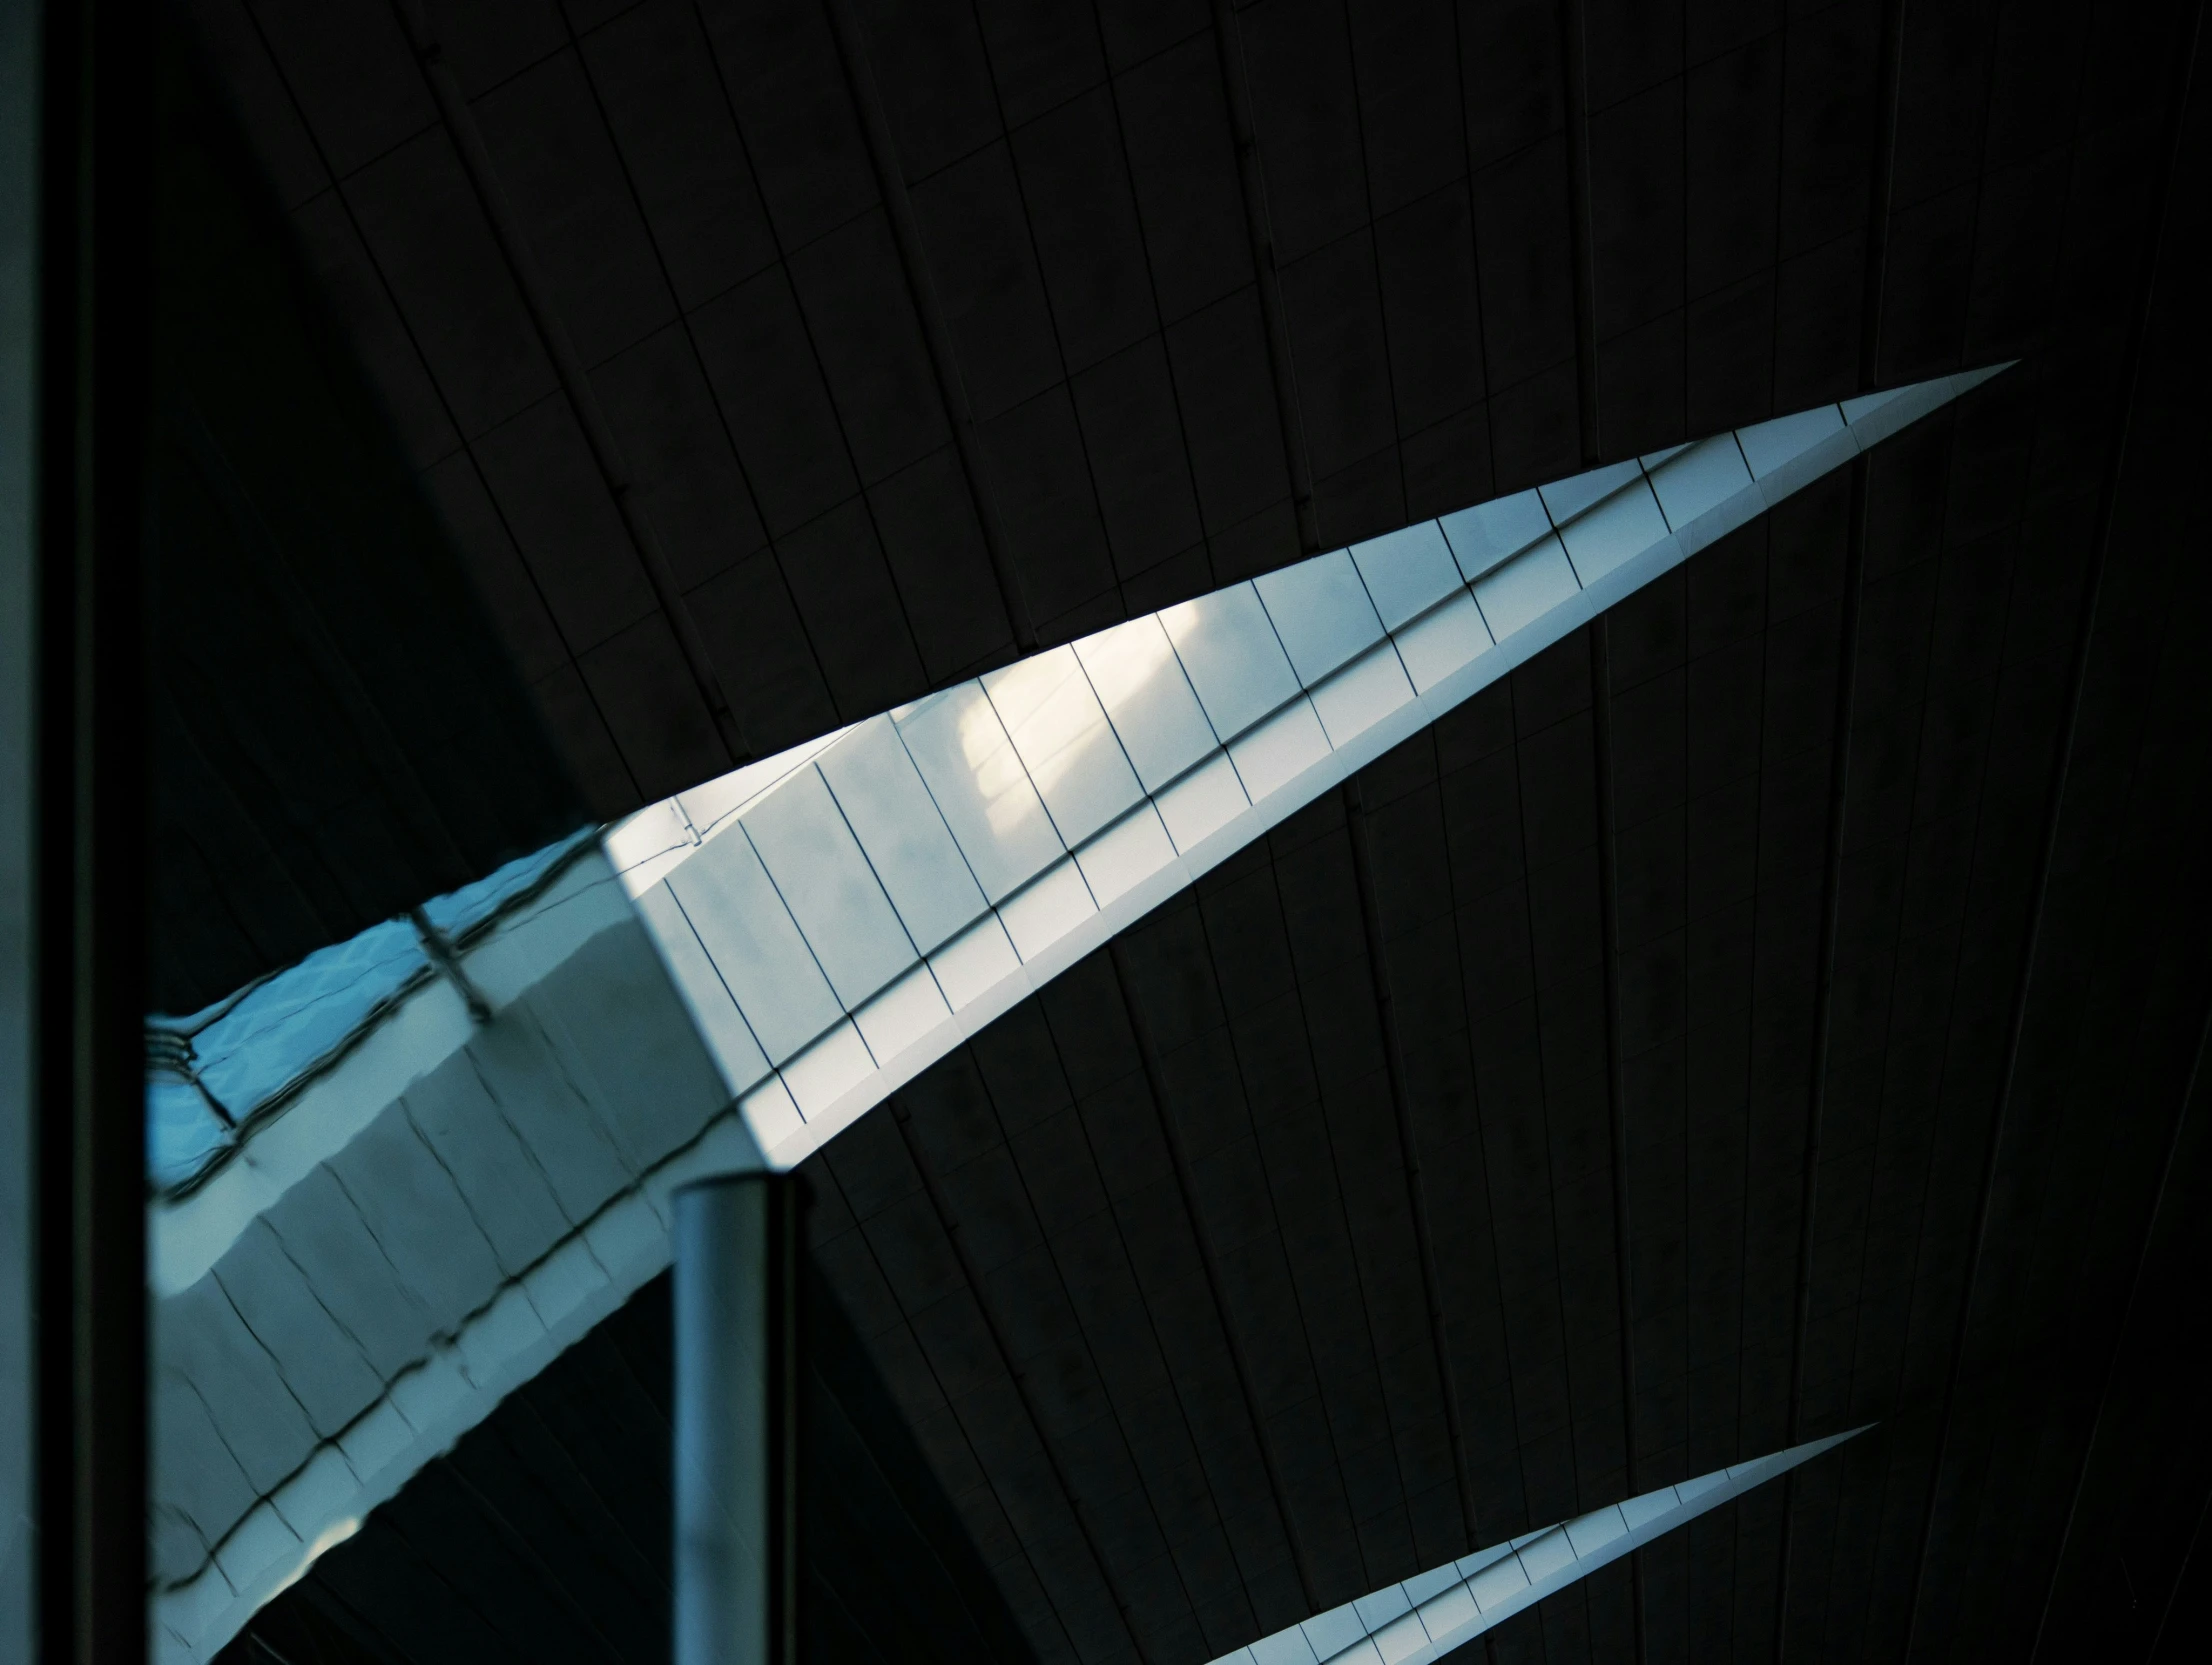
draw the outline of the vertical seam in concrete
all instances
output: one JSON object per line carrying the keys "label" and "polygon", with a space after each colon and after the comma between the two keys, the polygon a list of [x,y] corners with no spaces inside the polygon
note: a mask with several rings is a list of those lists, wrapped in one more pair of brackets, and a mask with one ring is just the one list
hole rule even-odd
{"label": "vertical seam in concrete", "polygon": [[2205,1524],[2212,1516],[2212,1492],[2208,1492],[2205,1503],[2200,1506],[2196,1523],[2163,1609],[2146,1658],[2155,1662],[2163,1656],[2162,1643],[2181,1590],[2187,1586],[2190,1565],[2196,1558],[2203,1545]]}
{"label": "vertical seam in concrete", "polygon": [[1208,1299],[1225,1342],[1279,1522],[1309,1608],[1318,1610],[1320,1584],[1290,1511],[1279,1465],[1252,1384],[1252,1368],[1225,1304],[1219,1268],[1199,1210],[1191,1165],[1167,1104],[1156,1054],[1137,1011],[1118,936],[1106,945],[1117,992],[1135,1040],[1147,1090],[1169,1155],[1180,1199],[1204,1275]]}
{"label": "vertical seam in concrete", "polygon": [[[1601,972],[1605,1027],[1606,1082],[1611,1139],[1612,1201],[1619,1356],[1623,1402],[1624,1452],[1629,1496],[1640,1494],[1636,1417],[1638,1406],[1632,1324],[1630,1212],[1624,1071],[1621,1046],[1620,949],[1616,840],[1617,810],[1614,802],[1609,617],[1601,613],[1591,626],[1590,677],[1592,699],[1601,944]],[[1646,1658],[1645,1590],[1641,1555],[1629,1556],[1635,1656],[1639,1664]]]}
{"label": "vertical seam in concrete", "polygon": [[[286,1394],[300,1410],[303,1421],[313,1437],[308,1456],[287,1473],[287,1479],[312,1458],[315,1450],[335,1443],[335,1434],[326,1436],[317,1425],[317,1420],[300,1396],[276,1350],[246,1317],[222,1279],[218,1269],[212,1268],[203,1277],[214,1285],[215,1292],[238,1320],[241,1328],[268,1360],[274,1375]],[[271,1495],[285,1483],[280,1481],[263,1495]]]}
{"label": "vertical seam in concrete", "polygon": [[1446,1341],[1446,1327],[1438,1292],[1439,1279],[1402,1064],[1403,1056],[1387,968],[1360,775],[1356,775],[1342,787],[1349,842],[1389,1090],[1395,1120],[1411,1222],[1418,1250],[1418,1264],[1448,1436],[1453,1456],[1464,1531],[1471,1548],[1476,1519],[1466,1442],[1459,1414],[1459,1395]]}
{"label": "vertical seam in concrete", "polygon": [[[1181,1381],[1177,1378],[1159,1320],[1149,1299],[1140,1299],[1146,1332],[1163,1369],[1171,1380],[1176,1414],[1191,1452],[1202,1470],[1208,1469],[1199,1432],[1193,1424]],[[1053,1046],[1056,1060],[1064,1078],[1069,1078],[1070,1100],[1076,1131],[1103,1195],[1108,1193],[1105,1171],[1080,1095],[1075,1094],[1065,1052],[1049,1011],[1040,1003],[1040,1015]],[[1220,1508],[1218,1496],[1213,1495],[1210,1471],[1207,1480],[1214,1523],[1236,1569],[1236,1578],[1254,1622],[1259,1622],[1260,1603],[1255,1599],[1251,1583],[1236,1555],[1236,1545],[1227,1514]],[[1126,1260],[1132,1287],[1144,1296],[1144,1280],[1138,1269],[1119,1210],[1108,1196],[1108,1212],[1113,1221],[1115,1238]],[[1193,1596],[1180,1559],[1181,1546],[1169,1535],[1163,1523],[1161,1532],[1190,1606],[1194,1624],[1203,1637],[1206,1627],[1199,1613],[1200,1602]],[[1157,1521],[1160,1512],[1152,1500],[1152,1479],[1136,1442],[1122,1429],[1124,1440],[1128,1445],[1152,1514]],[[1066,1288],[1066,1274],[1048,1236],[1046,1245],[1062,1288]],[[1095,1369],[1096,1351],[1079,1314],[1077,1328],[1083,1333],[1086,1352],[1092,1355]],[[1110,1403],[1114,1396],[1100,1371],[1100,1383]],[[1118,1428],[1123,1420],[1118,1403],[1114,1408]],[[1028,1193],[1026,1178],[1023,1182],[1025,1197]]]}
{"label": "vertical seam in concrete", "polygon": [[[1205,521],[1205,508],[1191,462],[1190,421],[1185,410],[1185,392],[1177,377],[1173,355],[1168,346],[1168,328],[1159,296],[1159,283],[1149,234],[1146,229],[1128,146],[1128,122],[1122,109],[1120,72],[1109,72],[1103,88],[1111,109],[1114,129],[1114,152],[1128,188],[1137,245],[1144,258],[1145,292],[1150,305],[1152,324],[1150,335],[1140,338],[1155,345],[1174,411],[1175,438],[1181,449],[1182,477],[1199,537],[1196,546],[1204,554],[1209,588],[1224,586]],[[1093,8],[1094,30],[1103,62],[1108,58],[1105,40]]]}
{"label": "vertical seam in concrete", "polygon": [[1274,256],[1271,225],[1240,31],[1232,0],[1211,0],[1212,23],[1226,106],[1230,121],[1256,286],[1268,346],[1282,445],[1302,552],[1310,556],[1323,548],[1315,504],[1311,462],[1306,445],[1287,320]]}
{"label": "vertical seam in concrete", "polygon": [[1599,419],[1590,164],[1588,150],[1588,103],[1585,0],[1562,0],[1559,10],[1566,109],[1566,140],[1569,177],[1570,240],[1575,326],[1579,434],[1582,466],[1587,469],[1600,461],[1602,438]]}
{"label": "vertical seam in concrete", "polygon": [[[537,572],[519,555],[520,547],[506,510],[492,491],[445,387],[431,370],[429,358],[405,312],[345,190],[344,182],[307,116],[304,103],[267,32],[262,16],[251,5],[240,9],[263,52],[307,143],[313,150],[331,196],[340,209],[398,329],[423,372],[423,379],[454,434],[454,450],[428,463],[408,453],[407,462],[427,488],[427,475],[452,457],[464,458],[502,532],[517,552],[516,563],[571,668],[577,656],[556,616]],[[576,683],[610,741],[613,732],[596,693],[579,673]],[[625,775],[642,799],[643,789],[618,746],[614,752]],[[289,224],[296,210],[285,215]]]}
{"label": "vertical seam in concrete", "polygon": [[[1536,932],[1538,907],[1531,875],[1527,741],[1542,730],[1523,731],[1517,670],[1501,680],[1508,691],[1514,766],[1513,816],[1522,900],[1519,935],[1526,954],[1534,1029],[1533,1059],[1543,1136],[1535,1142],[1541,1160],[1541,1178],[1536,1182],[1546,1217],[1542,1233],[1549,1243],[1550,1305],[1564,1357],[1569,1345],[1570,1320],[1561,1268],[1565,1258],[1561,1246],[1551,1124],[1550,1072],[1545,1062],[1543,1027],[1547,1013]],[[1586,1506],[1584,1444],[1575,1436],[1578,1425],[1572,1376],[1566,1378],[1568,1456],[1576,1511]],[[1529,1496],[1526,1447],[1520,1453],[1524,1510]],[[1508,1332],[1506,1348],[1509,1369],[1515,1368],[1512,1335]],[[1556,1506],[1547,1503],[1546,1516]]]}
{"label": "vertical seam in concrete", "polygon": [[[402,1121],[432,1165],[445,1176],[470,1221],[484,1241],[500,1274],[501,1282],[494,1299],[508,1287],[519,1285],[522,1272],[509,1272],[498,1245],[465,1184],[426,1134],[403,1093],[392,1100],[389,1109],[396,1108]],[[534,1265],[552,1251],[550,1247],[529,1264]]]}
{"label": "vertical seam in concrete", "polygon": [[2095,535],[2083,584],[2081,614],[2069,672],[2069,690],[2061,739],[2054,762],[2017,980],[2008,1011],[2003,1075],[1991,1117],[1970,1238],[1973,1245],[1959,1302],[1937,1425],[1937,1436],[1911,1581],[1903,1657],[1909,1658],[1917,1636],[1928,1558],[1933,1542],[1944,1460],[1949,1444],[1980,1272],[1984,1263],[1992,1204],[2020,1062],[2020,1054],[2082,708],[2120,484],[2126,457],[2150,316],[2156,298],[2159,263],[2165,248],[2167,211],[2183,133],[2202,3],[2177,23],[2167,142],[2154,192],[2139,286],[2140,300],[2129,323],[2119,423],[2099,495]]}
{"label": "vertical seam in concrete", "polygon": [[[1407,516],[1409,496],[1406,484],[1405,435],[1397,384],[1399,378],[1392,351],[1393,330],[1390,307],[1382,299],[1388,293],[1381,260],[1372,174],[1366,137],[1367,106],[1360,90],[1358,43],[1351,27],[1352,7],[1344,12],[1345,36],[1353,93],[1353,121],[1360,163],[1362,201],[1365,209],[1366,264],[1375,281],[1376,314],[1382,345],[1380,364],[1389,402],[1390,449],[1399,490],[1399,518]],[[1454,28],[1456,37],[1457,22],[1455,9]]]}
{"label": "vertical seam in concrete", "polygon": [[1460,182],[1464,186],[1467,214],[1469,273],[1481,380],[1484,441],[1485,490],[1494,490],[1496,474],[1496,440],[1491,408],[1492,381],[1481,272],[1481,241],[1476,225],[1475,180],[1467,118],[1467,100],[1464,69],[1465,47],[1461,24],[1461,8],[1451,8],[1453,39],[1453,80],[1460,147]]}
{"label": "vertical seam in concrete", "polygon": [[[1036,1228],[1035,1248],[1042,1251],[1105,1409],[1137,1480],[1137,1488],[1183,1597],[1193,1629],[1203,1636],[1203,1626],[1198,1617],[1202,1596],[1192,1587],[1180,1550],[1187,1546],[1175,1538],[1154,1491],[1155,1476],[1146,1462],[1141,1440],[1130,1430],[1124,1400],[1100,1362],[1099,1353],[1069,1285],[1066,1260],[1046,1221],[1002,1109],[987,1077],[977,1070],[979,1087],[997,1125],[1010,1176]],[[1040,1002],[1039,1021],[1052,1045],[1068,1092],[1068,1109],[1075,1110],[1077,1102],[1048,1020],[1043,1016]],[[1092,1154],[1087,1131],[1078,1113],[1074,1121],[1087,1154]]]}
{"label": "vertical seam in concrete", "polygon": [[751,759],[753,754],[721,686],[717,672],[692,617],[580,357],[557,310],[516,213],[507,198],[485,140],[455,74],[430,26],[424,0],[394,0],[404,32],[440,113],[440,117],[560,385],[575,414],[603,484],[613,498],[638,561],[732,766]]}
{"label": "vertical seam in concrete", "polygon": [[[746,463],[722,400],[715,396],[695,325],[696,309],[687,310],[667,259],[660,234],[648,212],[630,160],[617,135],[598,78],[569,8],[561,7],[559,14],[596,110],[610,137],[610,148],[673,305],[676,326],[680,328],[740,482],[761,528],[761,548],[742,557],[733,566],[764,552],[768,556],[824,692],[833,686],[812,630],[807,623],[775,545],[750,466]],[[769,221],[758,177],[704,23],[693,10],[712,65],[720,103],[729,120],[731,136],[744,162],[747,178],[762,203],[762,223]],[[776,244],[779,261],[784,253],[779,239]],[[741,285],[757,273],[738,280]]]}
{"label": "vertical seam in concrete", "polygon": [[824,0],[844,75],[894,241],[909,297],[920,323],[935,379],[1017,650],[1026,656],[1041,644],[988,481],[980,437],[947,322],[933,284],[920,233],[860,23],[850,0]]}
{"label": "vertical seam in concrete", "polygon": [[1905,0],[1885,0],[1880,39],[1880,88],[1875,143],[1871,166],[1865,267],[1861,303],[1861,334],[1857,385],[1861,393],[1875,388],[1879,361],[1881,304],[1886,281],[1889,223],[1894,187],[1896,137],[1900,118]]}
{"label": "vertical seam in concrete", "polygon": [[[1800,1439],[1805,1344],[1812,1296],[1814,1231],[1833,1017],[1836,946],[1844,854],[1851,731],[1856,691],[1857,651],[1862,607],[1870,466],[1864,455],[1854,462],[1846,551],[1841,638],[1832,726],[1828,816],[1822,900],[1815,960],[1814,1031],[1810,1053],[1805,1146],[1800,1187],[1800,1213],[1785,1444],[1794,1446]],[[1782,1658],[1790,1590],[1790,1559],[1798,1488],[1796,1469],[1784,1476],[1777,1552],[1774,1657]]]}
{"label": "vertical seam in concrete", "polygon": [[[2099,1430],[2103,1427],[2110,1395],[2131,1323],[2134,1319],[2177,1158],[2202,1076],[2208,1040],[2212,1040],[2212,1004],[2208,1004],[2200,1029],[2199,1040],[2166,1143],[2158,1184],[2143,1224],[2127,1298],[2104,1371],[2088,1439],[2084,1440],[2058,1550],[2054,1557],[2028,1661],[2032,1665],[2039,1655],[2068,1549],[2072,1541]],[[2184,1581],[2179,1571],[2168,1596],[2168,1610]],[[2157,1658],[2156,1643],[2145,1655],[2147,1660]]]}
{"label": "vertical seam in concrete", "polygon": [[[1490,1157],[1483,1126],[1482,1095],[1473,1036],[1472,1019],[1461,1035],[1472,1097],[1472,1130],[1482,1172],[1480,1204],[1491,1253],[1491,1291],[1498,1313],[1500,1338],[1505,1336],[1506,1307],[1498,1248],[1498,1223],[1490,1192]],[[1451,856],[1452,818],[1447,799],[1445,768],[1434,725],[1426,732],[1437,783],[1437,824],[1445,848],[1447,897],[1453,923],[1453,962],[1459,985],[1461,1014],[1467,1015],[1467,954],[1460,920],[1459,872]],[[1517,1447],[1520,1422],[1520,1386],[1512,1371],[1509,1346],[1504,1380],[1510,1423]],[[1527,1527],[1527,1485],[1516,1448],[1515,1473],[1520,1482],[1520,1508],[1513,1516],[1516,1527]]]}
{"label": "vertical seam in concrete", "polygon": [[[1315,1042],[1315,1002],[1300,964],[1283,883],[1276,837],[1269,834],[1255,846],[1265,850],[1267,889],[1298,1016],[1300,1048],[1312,1087],[1311,1111],[1316,1132],[1327,1153],[1332,1210],[1343,1233],[1344,1252],[1359,1306],[1359,1329],[1368,1351],[1351,1372],[1367,1374],[1373,1382],[1390,1451],[1389,1466],[1398,1489],[1394,1505],[1374,1508],[1350,1523],[1365,1577],[1372,1583],[1384,1575],[1368,1562],[1371,1541],[1366,1529],[1394,1509],[1405,1524],[1408,1541],[1412,1540],[1412,1520],[1404,1474],[1398,1463],[1402,1426],[1384,1378],[1384,1351],[1375,1334],[1374,1293],[1364,1254],[1367,1242],[1345,1184],[1346,1142],[1332,1123],[1321,1061]],[[1344,1404],[1342,1362],[1333,1378],[1312,1342],[1312,1299],[1291,1249],[1291,1234],[1285,1231],[1284,1244],[1290,1284],[1309,1343],[1320,1402],[1330,1417],[1329,1444],[1342,1494],[1348,1504],[1357,1493],[1346,1448],[1335,1419],[1335,1407]],[[1253,1096],[1241,1054],[1237,1066],[1248,1104]],[[1229,1023],[1232,1052],[1237,1051],[1234,1016]],[[1272,1203],[1275,1177],[1269,1174]],[[1325,790],[1315,801],[1326,801]]]}
{"label": "vertical seam in concrete", "polygon": [[[1151,1658],[1133,1618],[1131,1604],[1118,1584],[1075,1491],[1039,1417],[1021,1372],[1016,1368],[1004,1334],[984,1298],[985,1282],[960,1237],[954,1212],[938,1178],[917,1146],[910,1115],[896,1095],[886,1102],[903,1149],[921,1183],[933,1214],[972,1294],[977,1315],[1012,1388],[1047,1469],[1139,1661]],[[989,1476],[995,1493],[998,1486],[997,1476]]]}
{"label": "vertical seam in concrete", "polygon": [[[467,1495],[485,1524],[504,1540],[509,1553],[536,1573],[540,1590],[551,1593],[566,1610],[570,1620],[596,1640],[607,1659],[622,1660],[623,1652],[573,1592],[573,1586],[546,1559],[537,1536],[519,1528],[456,1462],[457,1449],[450,1449],[433,1461],[442,1466],[457,1488]],[[604,1561],[595,1570],[605,1576]]]}
{"label": "vertical seam in concrete", "polygon": [[394,812],[393,820],[413,836],[426,879],[436,884],[440,868],[465,884],[474,873],[410,757],[350,660],[330,634],[322,612],[307,591],[188,389],[179,387],[168,403],[173,419],[165,425],[172,434],[182,429],[184,454],[199,466],[204,484],[232,513],[235,525],[249,530],[236,543],[276,604],[276,612],[305,650],[304,655],[356,738],[368,764],[369,780]]}
{"label": "vertical seam in concrete", "polygon": [[[1052,335],[1060,387],[1078,434],[1084,474],[1116,601],[1123,618],[1131,616],[1122,565],[1106,516],[1097,463],[1075,399],[1076,373],[1071,369],[1061,311],[1056,307],[1038,239],[1030,192],[1013,144],[1014,125],[1007,118],[998,69],[992,58],[988,34],[978,17],[978,35],[1001,137],[989,143],[1003,144],[1016,202],[1020,205],[1022,239],[1036,270],[1037,288]],[[1101,592],[1093,592],[1082,606]]]}
{"label": "vertical seam in concrete", "polygon": [[470,1046],[464,1046],[460,1055],[466,1060],[472,1076],[520,1151],[530,1170],[544,1187],[554,1208],[569,1229],[560,1242],[579,1233],[585,1221],[596,1216],[596,1209],[579,1220],[571,1214],[552,1175],[531,1140],[516,1123],[508,1105],[502,1098],[492,1078]]}

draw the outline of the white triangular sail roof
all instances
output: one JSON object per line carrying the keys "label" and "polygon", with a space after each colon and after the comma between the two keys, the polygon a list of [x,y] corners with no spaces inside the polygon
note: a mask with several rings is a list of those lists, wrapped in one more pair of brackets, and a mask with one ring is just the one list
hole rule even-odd
{"label": "white triangular sail roof", "polygon": [[148,1221],[160,1364],[155,1387],[156,1651],[165,1662],[206,1660],[266,1601],[531,1375],[669,1263],[668,1196],[689,1177],[761,1163],[790,1167],[1013,1004],[1261,833],[1644,583],[1988,376],[1990,369],[1814,409],[1456,512],[1052,649],[691,791],[636,816],[468,951],[469,973],[495,1014],[478,1026],[442,978],[417,987],[190,1195],[157,1202]]}
{"label": "white triangular sail roof", "polygon": [[1823,406],[1472,507],[1242,583],[1023,660],[655,805],[615,829],[607,843],[770,1162],[790,1168],[925,1066],[1262,832],[1614,603],[1797,490],[2002,369],[2003,365]]}
{"label": "white triangular sail roof", "polygon": [[1507,1619],[1633,1550],[1854,1437],[1863,1427],[1800,1445],[1614,1504],[1471,1554],[1340,1606],[1220,1657],[1211,1665],[1427,1665]]}

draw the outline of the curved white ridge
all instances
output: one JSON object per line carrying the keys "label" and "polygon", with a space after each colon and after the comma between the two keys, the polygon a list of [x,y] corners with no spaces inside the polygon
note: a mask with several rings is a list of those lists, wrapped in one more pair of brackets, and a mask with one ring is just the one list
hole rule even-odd
{"label": "curved white ridge", "polygon": [[154,1647],[162,1661],[203,1661],[376,1505],[669,1262],[668,1193],[685,1178],[769,1161],[787,1168],[1045,981],[1306,802],[1650,579],[1995,370],[1830,405],[1458,512],[1059,647],[714,781],[636,816],[467,954],[495,1014],[478,1027],[444,978],[425,983],[195,1192],[149,1211],[155,1330]]}
{"label": "curved white ridge", "polygon": [[794,1166],[912,1075],[1266,829],[1619,599],[1819,476],[2006,367],[1996,366],[1799,413],[1492,501],[1245,582],[1036,655],[651,807],[612,831],[606,841],[758,1142],[776,1167]]}
{"label": "curved white ridge", "polygon": [[1666,1487],[1496,1545],[1362,1597],[1221,1656],[1210,1665],[1429,1665],[1478,1635],[1637,1548],[1854,1437],[1871,1424]]}

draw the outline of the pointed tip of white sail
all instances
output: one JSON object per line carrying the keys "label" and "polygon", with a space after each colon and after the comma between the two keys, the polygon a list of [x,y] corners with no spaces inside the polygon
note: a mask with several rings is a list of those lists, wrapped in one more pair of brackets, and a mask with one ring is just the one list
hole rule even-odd
{"label": "pointed tip of white sail", "polygon": [[1348,1603],[1221,1657],[1213,1665],[1308,1665],[1309,1660],[1324,1665],[1427,1665],[1497,1624],[1638,1547],[1867,1431],[1867,1424],[1669,1486],[1520,1537]]}
{"label": "pointed tip of white sail", "polygon": [[[774,1165],[793,1166],[931,1058],[1296,808],[1623,597],[1992,373],[1952,375],[1797,412],[1497,499],[1227,588],[962,684],[681,794],[610,831],[606,845],[629,893],[695,891],[681,908],[644,909],[656,933],[682,918],[665,948],[683,989],[717,1034],[747,1035],[728,1085],[742,1096],[771,1074],[790,1088],[791,1110],[754,1126]],[[968,975],[964,933],[981,933],[988,972]],[[910,984],[916,1000],[883,1002]]]}
{"label": "pointed tip of white sail", "polygon": [[2008,360],[1992,365],[1934,378],[1846,400],[1839,407],[1857,443],[1857,448],[1863,451],[2015,365],[2018,360]]}
{"label": "pointed tip of white sail", "polygon": [[2012,359],[1978,369],[1957,373],[1951,378],[1955,396],[1960,395],[2012,368],[2021,361]]}

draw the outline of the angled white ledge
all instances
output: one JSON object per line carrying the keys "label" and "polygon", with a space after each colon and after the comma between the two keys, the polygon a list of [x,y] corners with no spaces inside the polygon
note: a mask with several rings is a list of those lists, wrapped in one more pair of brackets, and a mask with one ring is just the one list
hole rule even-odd
{"label": "angled white ledge", "polygon": [[792,1167],[931,1062],[1271,826],[1621,598],[1823,474],[2001,370],[2001,365],[1798,413],[1473,507],[1174,606],[959,685],[652,807],[612,831],[606,843],[762,1148],[776,1167]]}
{"label": "angled white ledge", "polygon": [[149,1276],[153,1300],[151,1559],[154,1657],[164,1661],[208,1660],[261,1607],[499,1403],[667,1265],[669,1194],[688,1176],[760,1165],[761,1158],[604,854],[592,847],[554,882],[465,948],[468,974],[493,1007],[489,1022],[474,1022],[446,978],[412,984],[359,1042],[190,1194],[158,1198],[149,1209]]}
{"label": "angled white ledge", "polygon": [[1855,1437],[1862,1427],[1685,1481],[1498,1544],[1356,1599],[1219,1657],[1211,1665],[1429,1665],[1494,1626],[1673,1529]]}

